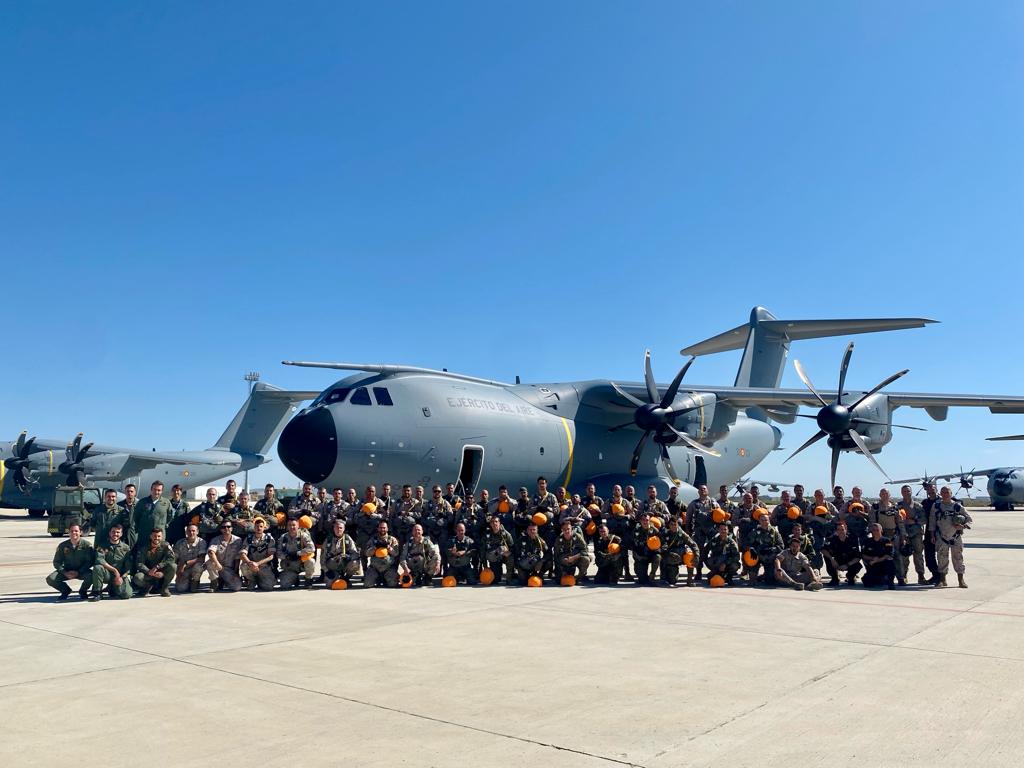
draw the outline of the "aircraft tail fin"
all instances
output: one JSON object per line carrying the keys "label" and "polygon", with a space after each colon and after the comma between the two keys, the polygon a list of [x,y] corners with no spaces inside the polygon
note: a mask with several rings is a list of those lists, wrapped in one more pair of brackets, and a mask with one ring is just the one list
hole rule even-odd
{"label": "aircraft tail fin", "polygon": [[680,350],[683,356],[698,356],[739,349],[744,349],[735,382],[736,387],[779,387],[790,344],[796,340],[917,328],[936,321],[923,318],[886,318],[819,320],[779,320],[764,307],[753,307],[749,322],[706,340]]}
{"label": "aircraft tail fin", "polygon": [[257,382],[249,396],[212,449],[252,455],[266,455],[300,402],[314,398],[320,393],[315,391],[287,391],[262,382]]}

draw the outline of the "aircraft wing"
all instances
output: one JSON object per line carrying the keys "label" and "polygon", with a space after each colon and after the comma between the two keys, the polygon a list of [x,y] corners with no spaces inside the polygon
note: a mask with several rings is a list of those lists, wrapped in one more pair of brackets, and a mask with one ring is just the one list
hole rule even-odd
{"label": "aircraft wing", "polygon": [[1005,436],[999,436],[986,438],[986,440],[991,441],[1019,441],[1024,440],[1024,435],[1009,435]]}
{"label": "aircraft wing", "polygon": [[[987,407],[992,413],[1015,414],[1024,414],[1024,396],[1013,396],[884,392],[892,408],[904,406],[932,410],[939,410],[951,407]],[[728,403],[738,408],[753,407],[768,407],[784,405],[802,405],[810,407],[821,407],[812,392],[805,389],[738,388],[732,387],[686,387],[687,391],[714,393],[720,401]],[[839,393],[835,390],[817,390],[827,400],[833,400]],[[860,395],[856,390],[844,391],[844,397]]]}
{"label": "aircraft wing", "polygon": [[917,483],[926,481],[949,481],[956,480],[963,476],[974,477],[986,477],[997,470],[993,468],[991,469],[974,470],[947,474],[943,474],[931,475],[927,477],[919,477],[899,480],[895,480],[885,483],[888,485],[899,485]]}
{"label": "aircraft wing", "polygon": [[[208,450],[199,451],[163,452],[128,449],[119,447],[94,444],[89,449],[88,453],[90,457],[115,455],[126,458],[144,470],[162,464],[184,465],[189,464],[201,464],[214,466],[237,463],[237,457],[228,452]],[[63,454],[67,446],[66,442],[44,439],[36,439],[35,448]]]}
{"label": "aircraft wing", "polygon": [[[935,417],[944,418],[944,410],[950,407],[987,407],[992,413],[1011,414],[1024,414],[1024,396],[883,392],[892,408],[903,407],[924,408]],[[723,386],[685,385],[679,392],[689,394],[709,393],[715,395],[718,401],[740,409],[751,407],[776,408],[787,406],[804,406],[818,408],[820,404],[814,394],[806,389],[766,388],[750,388]],[[610,387],[589,387],[584,404],[591,407],[601,407],[630,413],[634,408]],[[617,385],[623,390],[642,400],[647,401],[646,386],[641,383],[630,382]],[[834,400],[838,394],[837,390],[818,389],[825,400]],[[858,390],[844,390],[844,398],[854,398],[863,393]],[[658,385],[660,390],[666,389],[667,385]]]}

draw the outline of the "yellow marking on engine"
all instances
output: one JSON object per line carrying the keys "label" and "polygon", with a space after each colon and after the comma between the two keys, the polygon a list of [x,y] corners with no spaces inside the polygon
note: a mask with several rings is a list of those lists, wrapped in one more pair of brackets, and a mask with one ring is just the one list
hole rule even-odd
{"label": "yellow marking on engine", "polygon": [[565,479],[564,484],[567,489],[569,488],[574,456],[574,448],[572,436],[568,421],[564,418],[561,419],[566,433],[568,449],[568,460],[566,468]]}
{"label": "yellow marking on engine", "polygon": [[0,460],[0,496],[2,496],[4,486],[4,482],[6,471],[6,467],[4,462]]}

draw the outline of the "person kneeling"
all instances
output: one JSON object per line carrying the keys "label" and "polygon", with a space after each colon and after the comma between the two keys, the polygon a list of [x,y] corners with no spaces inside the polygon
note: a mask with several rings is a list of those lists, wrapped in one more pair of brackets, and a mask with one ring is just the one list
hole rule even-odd
{"label": "person kneeling", "polygon": [[721,523],[716,526],[717,530],[716,536],[709,541],[706,547],[705,561],[709,569],[709,577],[717,575],[723,578],[726,584],[731,584],[740,567],[740,557],[738,545],[729,533],[730,527],[727,523]]}
{"label": "person kneeling", "polygon": [[525,529],[526,533],[519,541],[519,551],[516,566],[516,576],[520,586],[527,586],[530,578],[535,576],[540,579],[547,565],[547,546],[543,539],[538,535],[538,529],[536,523],[530,522]]}
{"label": "person kneeling", "polygon": [[587,543],[582,534],[571,519],[564,519],[561,525],[561,533],[555,544],[554,555],[560,579],[567,576],[573,577],[577,583],[585,583],[587,579],[587,573],[591,562]]}
{"label": "person kneeling", "polygon": [[364,580],[364,587],[374,587],[382,582],[389,587],[396,587],[398,583],[398,574],[397,569],[399,549],[399,544],[397,539],[389,534],[387,522],[379,521],[376,534],[369,539],[363,551],[364,557],[368,559]]}
{"label": "person kneeling", "polygon": [[862,578],[863,585],[869,587],[885,585],[890,590],[895,588],[894,583],[896,572],[892,540],[882,535],[882,528],[880,524],[874,523],[869,526],[869,535],[862,548],[862,555],[865,566],[865,572]]}
{"label": "person kneeling", "polygon": [[280,583],[281,588],[286,590],[297,587],[300,575],[305,576],[305,583],[306,587],[312,587],[315,564],[315,546],[308,531],[300,528],[298,519],[290,519],[287,523],[286,532],[282,534],[277,543],[277,553],[279,557]]}
{"label": "person kneeling", "polygon": [[68,529],[69,538],[57,546],[53,561],[54,570],[46,579],[46,583],[59,592],[58,600],[67,600],[71,592],[66,583],[67,581],[78,579],[82,581],[78,595],[84,600],[87,596],[87,592],[92,582],[92,570],[95,559],[95,553],[91,544],[82,537],[81,525],[77,522],[71,524]]}
{"label": "person kneeling", "polygon": [[799,590],[809,589],[814,590],[820,589],[823,585],[817,573],[813,568],[808,558],[801,550],[802,539],[795,536],[790,538],[789,547],[781,552],[777,557],[775,563],[775,578],[778,583]]}
{"label": "person kneeling", "polygon": [[210,578],[211,588],[215,591],[226,590],[232,592],[238,592],[241,588],[241,582],[238,571],[240,552],[242,545],[241,539],[232,533],[232,522],[224,521],[219,525],[220,535],[211,539],[208,548],[208,558],[206,566]]}
{"label": "person kneeling", "polygon": [[354,541],[346,532],[346,526],[343,520],[335,518],[321,550],[321,572],[324,578],[325,585],[329,588],[340,579],[344,579],[350,583],[352,578],[358,573],[360,566],[360,561],[358,549]]}
{"label": "person kneeling", "polygon": [[473,559],[476,549],[475,541],[466,535],[466,525],[462,522],[455,524],[455,535],[449,540],[447,555],[450,569],[448,574],[456,579],[456,582],[462,582],[471,585],[476,584],[478,580],[477,570],[473,565]]}
{"label": "person kneeling", "polygon": [[241,574],[247,580],[250,591],[257,589],[267,592],[272,591],[277,580],[273,570],[273,563],[276,553],[276,544],[271,534],[267,533],[267,522],[263,517],[257,516],[252,520],[253,532],[247,536],[241,552]]}
{"label": "person kneeling", "polygon": [[822,550],[826,568],[831,578],[829,586],[837,586],[840,582],[840,573],[846,571],[846,584],[853,585],[856,581],[856,577],[862,568],[860,547],[856,539],[848,534],[848,527],[846,521],[839,521],[836,525],[836,532],[828,538]]}
{"label": "person kneeling", "polygon": [[170,597],[169,587],[175,576],[175,558],[172,548],[163,539],[164,533],[161,528],[154,528],[151,533],[148,546],[142,545],[137,554],[133,582],[138,596],[144,597],[157,591],[164,597]]}
{"label": "person kneeling", "polygon": [[198,535],[198,525],[190,524],[185,527],[185,536],[176,543],[174,549],[177,562],[175,585],[177,593],[194,592],[198,591],[202,574],[204,570],[208,546],[205,540]]}
{"label": "person kneeling", "polygon": [[96,546],[96,561],[91,574],[91,593],[88,599],[92,601],[101,600],[105,591],[109,596],[121,599],[131,598],[130,574],[132,563],[131,550],[122,539],[123,528],[120,523],[115,523],[107,532],[107,542]]}

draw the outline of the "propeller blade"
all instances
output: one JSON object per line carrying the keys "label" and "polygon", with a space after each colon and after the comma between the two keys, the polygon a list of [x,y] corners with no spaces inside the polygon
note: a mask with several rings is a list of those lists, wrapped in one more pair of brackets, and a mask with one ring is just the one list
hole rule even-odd
{"label": "propeller blade", "polygon": [[838,388],[837,397],[837,403],[842,405],[842,397],[843,393],[850,360],[854,347],[854,343],[850,342],[845,352],[841,363]]}
{"label": "propeller blade", "polygon": [[855,430],[851,429],[847,433],[857,445],[859,449],[884,476],[891,481],[891,477],[884,471],[872,455],[862,437]]}
{"label": "propeller blade", "polygon": [[690,447],[698,451],[714,457],[721,457],[720,453],[697,442],[684,433],[676,429],[671,425],[666,425],[667,428],[673,432],[676,436]]}
{"label": "propeller blade", "polygon": [[16,445],[13,452],[14,456],[23,456],[23,450],[25,446],[27,434],[27,431],[22,431],[19,436],[16,442]]}
{"label": "propeller blade", "polygon": [[79,432],[75,437],[72,444],[74,455],[77,456],[80,450],[83,437],[83,433]]}
{"label": "propeller blade", "polygon": [[645,350],[645,381],[650,403],[659,403],[660,400],[652,369],[650,350]]}
{"label": "propeller blade", "polygon": [[660,445],[662,462],[669,474],[669,477],[675,485],[679,485],[682,482],[679,478],[673,466],[666,446],[664,444]]}
{"label": "propeller blade", "polygon": [[665,395],[660,404],[660,408],[668,408],[674,400],[678,392],[682,380],[690,367],[697,357],[691,356],[689,360],[685,363],[671,383]]}
{"label": "propeller blade", "polygon": [[[821,439],[827,436],[827,433],[822,430],[820,430],[789,456],[783,463],[784,464],[793,458],[798,454]],[[833,488],[835,484],[833,481]]]}
{"label": "propeller blade", "polygon": [[638,408],[646,404],[624,390],[614,382],[609,382],[616,393]]}
{"label": "propeller blade", "polygon": [[841,452],[841,447],[838,441],[832,449],[830,477],[831,481],[830,485],[834,488],[836,484],[836,476],[838,463]]}
{"label": "propeller blade", "polygon": [[800,360],[794,359],[794,366],[800,379],[817,399],[823,407],[827,407],[829,405],[816,390],[810,380],[799,361]]}
{"label": "propeller blade", "polygon": [[855,418],[854,421],[860,424],[867,424],[883,426],[889,426],[893,428],[897,428],[908,429],[918,431],[927,431],[927,429],[907,425],[891,424],[885,422],[867,419]]}
{"label": "propeller blade", "polygon": [[33,451],[34,444],[36,440],[36,437],[32,437],[23,444],[21,457],[27,458]]}
{"label": "propeller blade", "polygon": [[90,450],[94,444],[92,441],[84,446],[77,456],[77,460],[81,461],[88,457]]}
{"label": "propeller blade", "polygon": [[632,426],[636,423],[632,420],[630,421],[616,426],[608,429],[608,432],[614,432],[626,427]]}
{"label": "propeller blade", "polygon": [[652,433],[650,430],[644,432],[637,444],[633,452],[630,467],[630,476],[636,476],[640,459],[646,444]]}
{"label": "propeller blade", "polygon": [[905,369],[900,371],[884,380],[859,398],[850,408],[851,411],[871,396],[908,373],[910,369]]}

